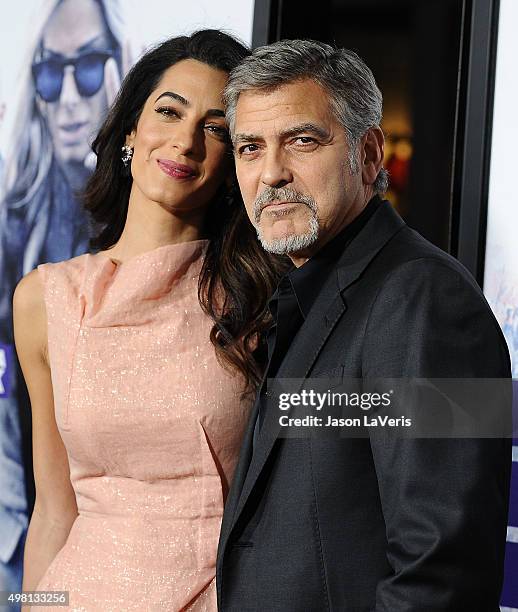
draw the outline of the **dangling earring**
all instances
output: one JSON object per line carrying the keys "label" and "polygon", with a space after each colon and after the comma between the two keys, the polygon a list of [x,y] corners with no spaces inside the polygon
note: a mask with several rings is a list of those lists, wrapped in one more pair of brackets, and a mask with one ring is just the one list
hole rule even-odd
{"label": "dangling earring", "polygon": [[133,156],[134,148],[129,145],[125,144],[126,145],[123,145],[121,149],[123,153],[124,154],[120,157],[125,167],[129,167],[128,166],[131,161]]}

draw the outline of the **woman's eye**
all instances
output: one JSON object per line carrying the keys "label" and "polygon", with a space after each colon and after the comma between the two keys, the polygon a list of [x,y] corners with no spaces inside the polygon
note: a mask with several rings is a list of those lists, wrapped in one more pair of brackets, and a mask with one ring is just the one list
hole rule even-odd
{"label": "woman's eye", "polygon": [[163,115],[167,117],[179,117],[178,113],[174,108],[165,106],[164,107],[160,107],[156,109],[156,112]]}
{"label": "woman's eye", "polygon": [[212,125],[210,124],[205,126],[205,127],[208,131],[225,140],[229,140],[229,134],[227,129],[223,126],[217,125]]}

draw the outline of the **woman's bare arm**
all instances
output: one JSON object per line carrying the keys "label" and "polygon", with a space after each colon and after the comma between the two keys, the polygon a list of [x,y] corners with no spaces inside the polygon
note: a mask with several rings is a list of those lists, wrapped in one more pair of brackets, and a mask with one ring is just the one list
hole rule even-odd
{"label": "woman's bare arm", "polygon": [[47,319],[42,285],[36,269],[21,280],[14,293],[13,310],[16,349],[31,400],[33,439],[33,459],[36,494],[34,511],[30,520],[25,547],[23,590],[34,590],[50,564],[67,539],[71,527],[77,515],[77,507],[74,492],[71,484],[68,457],[55,421],[53,395],[47,347]]}

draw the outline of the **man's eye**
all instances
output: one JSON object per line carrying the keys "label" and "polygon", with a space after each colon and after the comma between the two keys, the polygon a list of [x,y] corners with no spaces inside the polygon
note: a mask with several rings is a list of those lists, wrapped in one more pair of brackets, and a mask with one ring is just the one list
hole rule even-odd
{"label": "man's eye", "polygon": [[179,117],[178,113],[174,108],[166,106],[156,108],[156,112],[163,115],[167,117]]}
{"label": "man's eye", "polygon": [[301,136],[296,139],[296,142],[300,144],[313,144],[315,141],[315,139],[311,137],[305,137]]}
{"label": "man's eye", "polygon": [[239,155],[248,155],[257,151],[259,147],[255,144],[248,144],[242,146],[238,148],[238,151]]}

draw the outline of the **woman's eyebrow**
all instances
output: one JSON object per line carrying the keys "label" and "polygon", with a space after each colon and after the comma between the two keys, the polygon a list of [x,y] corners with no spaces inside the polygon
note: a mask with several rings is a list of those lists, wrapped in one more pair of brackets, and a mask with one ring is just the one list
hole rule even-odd
{"label": "woman's eyebrow", "polygon": [[225,113],[223,110],[219,109],[208,109],[206,113],[206,116],[213,116],[225,118]]}
{"label": "woman's eyebrow", "polygon": [[[190,107],[190,102],[185,98],[179,94],[169,91],[165,91],[155,100],[155,104],[159,100],[164,97],[168,97],[173,99],[181,104],[186,107]],[[207,116],[221,117],[224,118],[225,114],[223,110],[214,108],[212,109],[208,109],[205,114]]]}
{"label": "woman's eyebrow", "polygon": [[[103,47],[102,50],[103,50],[108,46],[106,34],[99,34],[79,47],[71,57],[78,55],[91,50],[100,51],[100,44],[101,42]],[[43,57],[51,57],[62,58],[67,57],[63,54],[55,51],[48,47],[41,46],[41,53]]]}
{"label": "woman's eyebrow", "polygon": [[98,47],[99,43],[102,42],[106,48],[109,45],[107,36],[104,34],[100,34],[95,37],[81,46],[77,51],[79,54],[92,49],[99,50]]}
{"label": "woman's eyebrow", "polygon": [[155,101],[155,103],[159,100],[164,97],[169,97],[175,100],[181,104],[186,107],[190,106],[190,102],[185,98],[179,94],[170,91],[166,91],[161,94]]}

